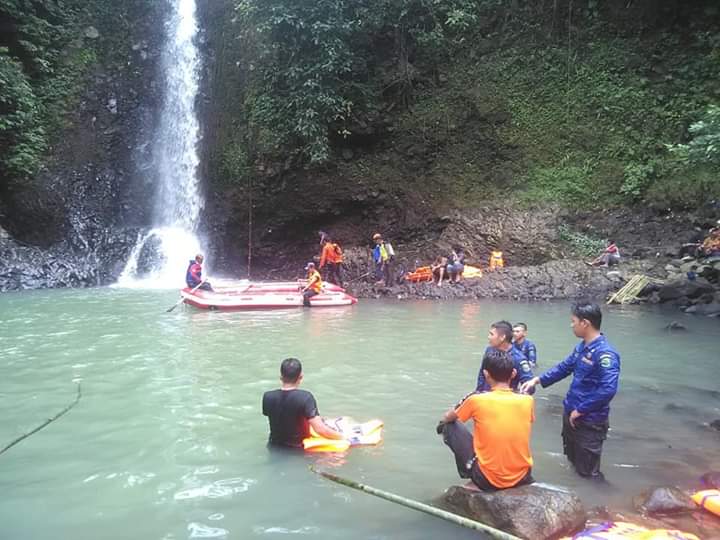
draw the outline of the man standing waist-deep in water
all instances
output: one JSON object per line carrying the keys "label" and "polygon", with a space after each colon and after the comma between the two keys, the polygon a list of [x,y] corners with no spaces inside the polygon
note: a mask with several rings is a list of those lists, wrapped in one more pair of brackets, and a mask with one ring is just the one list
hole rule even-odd
{"label": "man standing waist-deep in water", "polygon": [[609,428],[609,406],[618,389],[620,369],[620,355],[601,333],[602,312],[598,304],[583,302],[572,307],[571,327],[575,336],[582,339],[569,356],[553,368],[521,385],[521,391],[529,392],[538,384],[545,388],[572,374],[573,379],[565,399],[562,432],[564,452],[580,476],[603,479],[600,467],[602,447]]}
{"label": "man standing waist-deep in water", "polygon": [[299,360],[295,358],[288,358],[282,361],[280,368],[282,388],[265,392],[262,401],[262,414],[268,417],[270,431],[269,442],[276,445],[301,448],[303,439],[310,437],[310,425],[319,436],[330,439],[342,439],[343,435],[328,426],[319,415],[317,404],[313,395],[309,392],[298,388],[303,379],[302,366]]}

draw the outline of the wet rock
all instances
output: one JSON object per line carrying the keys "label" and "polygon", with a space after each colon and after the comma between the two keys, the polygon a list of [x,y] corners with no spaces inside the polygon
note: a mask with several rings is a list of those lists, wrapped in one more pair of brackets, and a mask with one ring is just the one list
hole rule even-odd
{"label": "wet rock", "polygon": [[665,330],[670,331],[687,331],[687,327],[684,325],[676,321],[673,321],[664,327]]}
{"label": "wet rock", "polygon": [[714,293],[714,287],[708,283],[700,280],[694,281],[680,281],[663,285],[658,292],[661,302],[666,302],[674,300],[680,300],[683,298],[696,298],[708,293]]}
{"label": "wet rock", "polygon": [[652,515],[659,515],[672,514],[692,511],[696,509],[695,505],[688,495],[680,489],[673,487],[659,487],[647,492],[643,493],[633,500],[635,508]]}
{"label": "wet rock", "polygon": [[709,426],[714,429],[718,431],[720,431],[720,419],[713,420],[715,421],[710,422]]}
{"label": "wet rock", "polygon": [[586,512],[579,497],[573,492],[545,484],[534,484],[526,486],[493,492],[485,492],[469,490],[459,486],[454,486],[448,489],[443,498],[443,506],[455,512],[522,538],[536,540],[559,537],[582,529],[586,521]]}
{"label": "wet rock", "polygon": [[85,29],[84,34],[84,36],[89,39],[97,39],[100,35],[98,30],[93,26],[89,26]]}
{"label": "wet rock", "polygon": [[701,315],[706,315],[710,316],[720,314],[720,303],[713,302],[708,304],[697,304],[689,307],[684,311],[687,313],[693,313]]}
{"label": "wet rock", "polygon": [[709,489],[720,489],[720,471],[712,471],[703,474],[700,479],[703,486]]}

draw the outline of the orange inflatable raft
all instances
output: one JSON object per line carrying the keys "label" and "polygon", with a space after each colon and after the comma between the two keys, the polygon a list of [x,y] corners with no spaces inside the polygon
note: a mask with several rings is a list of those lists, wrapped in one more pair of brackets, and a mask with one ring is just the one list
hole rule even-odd
{"label": "orange inflatable raft", "polygon": [[342,452],[347,451],[350,447],[367,445],[372,446],[379,444],[383,440],[382,431],[384,423],[380,420],[376,419],[368,421],[364,423],[358,423],[350,417],[339,417],[332,419],[327,418],[323,421],[331,427],[344,435],[345,439],[327,439],[320,436],[310,427],[311,437],[307,438],[303,440],[303,448],[309,452]]}

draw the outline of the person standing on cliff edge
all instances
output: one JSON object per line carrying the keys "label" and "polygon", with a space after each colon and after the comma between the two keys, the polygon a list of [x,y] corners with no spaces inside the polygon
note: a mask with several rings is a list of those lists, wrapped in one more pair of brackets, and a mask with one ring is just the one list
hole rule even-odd
{"label": "person standing on cliff edge", "polygon": [[571,312],[571,327],[575,336],[582,340],[567,358],[541,375],[521,384],[520,390],[528,394],[538,384],[545,388],[573,374],[573,379],[564,401],[562,436],[564,452],[580,476],[604,480],[600,467],[602,449],[609,427],[609,406],[618,389],[620,370],[620,355],[600,331],[603,313],[596,303],[582,302],[573,305]]}

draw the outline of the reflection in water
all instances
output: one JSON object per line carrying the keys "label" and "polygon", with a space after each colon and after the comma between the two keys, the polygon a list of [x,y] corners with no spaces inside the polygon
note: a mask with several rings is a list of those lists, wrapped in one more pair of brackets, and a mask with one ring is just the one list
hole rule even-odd
{"label": "reflection in water", "polygon": [[[35,420],[65,405],[73,377],[83,378],[83,401],[59,422],[4,454],[3,488],[12,494],[0,506],[4,537],[95,539],[102,528],[104,538],[226,538],[294,534],[350,540],[370,538],[409,540],[432,538],[477,538],[471,533],[332,484],[309,472],[309,466],[335,470],[342,476],[420,500],[432,500],[457,479],[451,456],[433,429],[440,415],[473,387],[489,324],[498,319],[525,320],[539,349],[541,372],[566,356],[576,341],[568,327],[568,305],[556,304],[389,302],[365,301],[349,309],[320,309],[260,312],[204,312],[187,309],[163,312],[176,298],[176,293],[101,290],[49,291],[0,295],[3,398],[14,413],[0,417],[0,440],[11,440]],[[537,392],[532,446],[537,480],[575,488],[588,505],[627,506],[630,496],[650,485],[671,483],[689,487],[707,470],[720,469],[716,434],[707,424],[720,416],[720,397],[714,377],[718,333],[717,322],[699,318],[686,323],[691,332],[671,335],[661,329],[679,314],[628,307],[606,312],[605,332],[622,353],[621,391],[613,403],[611,426],[602,468],[615,489],[603,491],[575,476],[561,452],[560,415],[567,382]],[[302,359],[305,371],[304,387],[315,394],[322,415],[385,420],[384,444],[371,448],[356,448],[343,455],[267,451],[268,425],[260,410],[261,393],[279,385],[279,362],[289,355]],[[43,520],[26,520],[39,507],[43,509]]]}

